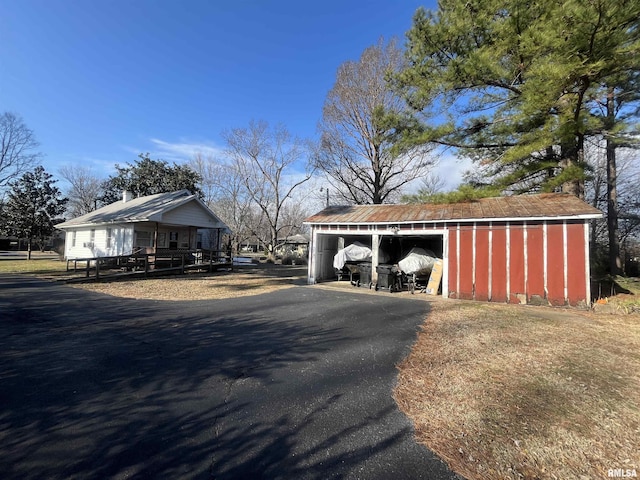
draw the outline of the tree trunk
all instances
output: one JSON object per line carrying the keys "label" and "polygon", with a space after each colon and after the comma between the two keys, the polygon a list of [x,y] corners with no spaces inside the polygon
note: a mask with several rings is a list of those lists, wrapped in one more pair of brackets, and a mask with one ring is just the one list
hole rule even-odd
{"label": "tree trunk", "polygon": [[275,253],[275,249],[277,245],[277,231],[275,227],[271,225],[270,229],[271,245],[269,245],[268,258],[269,261],[273,261],[275,263],[276,258]]}
{"label": "tree trunk", "polygon": [[[619,275],[622,271],[622,264],[620,256],[620,248],[618,234],[618,216],[617,183],[616,148],[615,141],[611,136],[611,131],[606,139],[607,177],[607,221],[609,245],[609,267],[611,275]],[[607,96],[607,127],[610,131],[615,121],[615,96],[613,88],[609,88]]]}
{"label": "tree trunk", "polygon": [[28,255],[27,259],[30,260],[31,260],[32,246],[32,239],[30,236],[27,241],[27,249]]}
{"label": "tree trunk", "polygon": [[[574,166],[584,167],[584,135],[580,134],[576,136],[576,143],[567,150],[561,161],[561,166],[566,169],[573,169]],[[584,200],[584,180],[581,178],[575,178],[565,181],[562,185],[562,192],[574,195],[583,200]]]}

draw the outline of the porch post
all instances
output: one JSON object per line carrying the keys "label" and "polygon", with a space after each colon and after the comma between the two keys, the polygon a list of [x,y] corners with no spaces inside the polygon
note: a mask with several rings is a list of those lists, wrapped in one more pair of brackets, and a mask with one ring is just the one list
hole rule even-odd
{"label": "porch post", "polygon": [[158,232],[159,228],[158,222],[155,222],[154,240],[153,245],[153,252],[154,254],[157,253]]}

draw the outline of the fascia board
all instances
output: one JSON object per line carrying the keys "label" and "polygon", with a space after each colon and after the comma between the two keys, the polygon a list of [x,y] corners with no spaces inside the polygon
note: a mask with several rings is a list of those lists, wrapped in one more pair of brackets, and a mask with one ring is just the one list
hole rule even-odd
{"label": "fascia board", "polygon": [[396,221],[392,220],[371,222],[343,222],[339,221],[325,222],[302,222],[306,225],[380,225],[397,224],[434,223],[458,223],[481,222],[525,222],[548,221],[579,220],[587,220],[603,218],[604,214],[585,214],[583,215],[549,216],[539,217],[503,217],[481,218],[468,218],[437,220],[416,220]]}

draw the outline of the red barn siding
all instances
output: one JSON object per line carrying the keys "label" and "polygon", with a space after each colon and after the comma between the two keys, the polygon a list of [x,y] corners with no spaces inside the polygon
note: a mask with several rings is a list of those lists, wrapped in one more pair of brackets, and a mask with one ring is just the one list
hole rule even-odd
{"label": "red barn siding", "polygon": [[547,300],[553,305],[560,306],[565,304],[564,286],[564,274],[565,270],[564,257],[564,239],[563,224],[559,223],[551,223],[547,225]]}
{"label": "red barn siding", "polygon": [[526,293],[529,301],[533,295],[545,298],[544,281],[544,262],[543,239],[543,232],[542,225],[526,225],[526,266],[527,270],[526,277]]}
{"label": "red barn siding", "polygon": [[502,302],[507,302],[507,239],[505,225],[493,227],[492,236],[492,256],[491,279],[491,301]]}
{"label": "red barn siding", "polygon": [[449,254],[448,269],[448,278],[449,284],[448,288],[450,296],[456,297],[458,293],[457,290],[457,280],[459,260],[457,256],[457,229],[452,228],[448,236],[448,240],[449,244],[448,249]]}
{"label": "red barn siding", "polygon": [[490,263],[489,254],[489,230],[483,227],[476,229],[476,242],[475,246],[476,252],[475,279],[475,300],[486,301],[489,299],[489,267]]}
{"label": "red barn siding", "polygon": [[[447,257],[445,276],[448,295],[453,298],[512,303],[529,303],[548,302],[553,305],[572,305],[589,304],[589,277],[588,238],[585,220],[574,218],[566,220],[554,220],[519,219],[434,223],[408,223],[400,226],[402,233],[409,235],[421,235],[430,236],[432,230],[438,230],[437,235],[444,235],[442,248]],[[364,234],[379,234],[385,239],[390,226],[395,227],[393,223],[375,223],[367,225],[331,224],[314,227],[330,236],[339,230],[352,231]]]}
{"label": "red barn siding", "polygon": [[457,294],[457,298],[464,299],[474,299],[473,266],[473,251],[474,247],[473,238],[473,228],[468,226],[461,226],[460,231],[460,256],[459,260],[460,276],[460,290]]}
{"label": "red barn siding", "polygon": [[524,231],[521,225],[510,226],[509,240],[510,250],[509,261],[510,283],[509,288],[510,294],[509,303],[522,303],[519,295],[524,295],[526,299],[525,272],[524,239]]}
{"label": "red barn siding", "polygon": [[587,296],[587,273],[585,270],[586,264],[586,260],[585,256],[586,252],[584,225],[580,223],[567,224],[567,242],[568,294],[569,304],[574,305],[584,301],[589,302],[590,300]]}

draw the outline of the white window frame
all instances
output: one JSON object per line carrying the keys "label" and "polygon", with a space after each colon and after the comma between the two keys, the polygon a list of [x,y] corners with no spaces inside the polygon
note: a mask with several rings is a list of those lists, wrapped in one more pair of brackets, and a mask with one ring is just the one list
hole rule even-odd
{"label": "white window frame", "polygon": [[167,248],[168,244],[167,243],[167,233],[165,232],[159,232],[158,234],[158,238],[157,242],[159,248]]}
{"label": "white window frame", "polygon": [[[138,230],[140,231],[135,231],[135,241],[136,247],[153,247],[153,239],[152,232],[143,230]],[[148,238],[148,242],[145,243],[147,244],[141,244],[141,233],[143,238]]]}

